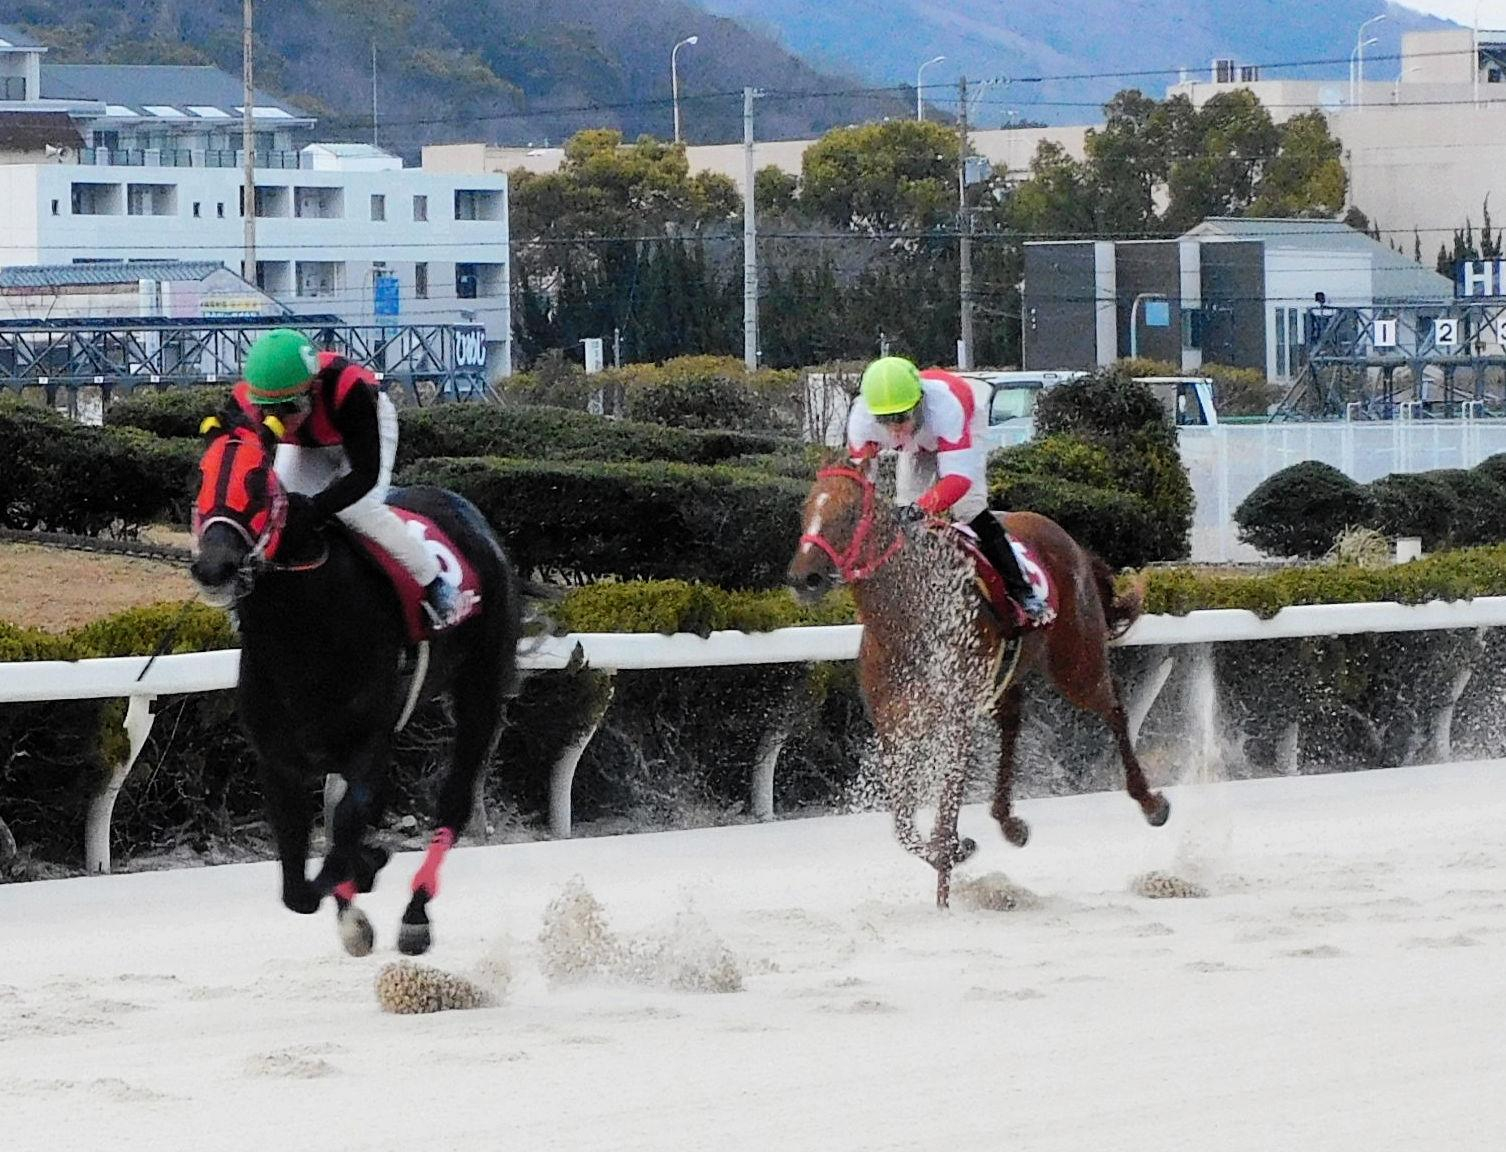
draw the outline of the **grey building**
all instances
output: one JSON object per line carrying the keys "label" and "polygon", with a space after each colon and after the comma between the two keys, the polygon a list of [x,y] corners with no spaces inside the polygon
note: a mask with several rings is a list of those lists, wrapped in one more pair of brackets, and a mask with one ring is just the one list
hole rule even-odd
{"label": "grey building", "polygon": [[1167,361],[1191,372],[1207,362],[1261,370],[1272,381],[1292,381],[1302,369],[1309,312],[1320,306],[1333,307],[1387,307],[1412,324],[1453,299],[1452,281],[1340,222],[1327,220],[1212,218],[1177,239],[1160,241],[1081,241],[1026,243],[1023,301],[1023,367],[1032,370],[1092,368],[1131,354]]}

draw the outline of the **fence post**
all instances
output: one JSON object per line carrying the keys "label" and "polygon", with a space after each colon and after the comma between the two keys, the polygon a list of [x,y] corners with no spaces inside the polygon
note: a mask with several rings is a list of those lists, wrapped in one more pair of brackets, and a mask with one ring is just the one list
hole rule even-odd
{"label": "fence post", "polygon": [[132,695],[129,700],[124,726],[128,739],[128,748],[124,757],[114,767],[106,787],[91,800],[86,817],[85,842],[85,868],[89,874],[108,874],[111,869],[110,833],[113,810],[120,791],[141,752],[152,729],[155,718],[151,708],[156,696],[146,695]]}
{"label": "fence post", "polygon": [[552,768],[549,791],[550,830],[553,835],[562,839],[571,837],[572,813],[571,809],[573,778],[580,759],[593,738],[610,705],[615,689],[614,681],[610,673],[606,673],[607,684],[599,708],[577,735],[561,750]]}

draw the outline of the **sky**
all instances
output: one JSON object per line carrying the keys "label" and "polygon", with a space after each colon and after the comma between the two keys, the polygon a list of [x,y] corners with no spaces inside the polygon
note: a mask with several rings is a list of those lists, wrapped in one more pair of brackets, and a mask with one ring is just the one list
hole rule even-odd
{"label": "sky", "polygon": [[[1473,23],[1476,6],[1475,0],[1409,0],[1408,7],[1468,25]],[[1479,4],[1481,27],[1506,30],[1506,0],[1485,0]]]}

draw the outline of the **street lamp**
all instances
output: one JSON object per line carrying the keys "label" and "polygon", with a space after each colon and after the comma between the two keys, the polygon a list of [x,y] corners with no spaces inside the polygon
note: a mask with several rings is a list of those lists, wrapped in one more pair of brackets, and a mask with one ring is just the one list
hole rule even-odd
{"label": "street lamp", "polygon": [[1355,107],[1359,105],[1358,89],[1355,78],[1355,68],[1357,55],[1361,53],[1364,47],[1378,43],[1376,38],[1372,37],[1367,39],[1362,43],[1357,43],[1351,53],[1350,68],[1350,106]]}
{"label": "street lamp", "polygon": [[1142,302],[1152,301],[1169,303],[1169,298],[1161,293],[1148,292],[1139,294],[1133,299],[1130,317],[1130,359],[1137,359],[1139,354],[1137,318]]}
{"label": "street lamp", "polygon": [[1421,65],[1415,65],[1401,70],[1393,84],[1393,105],[1399,103],[1399,85],[1404,80],[1405,76],[1421,70]]}
{"label": "street lamp", "polygon": [[945,55],[938,55],[922,63],[917,70],[916,87],[916,115],[917,121],[924,121],[922,89],[922,73],[926,67],[946,60]]}
{"label": "street lamp", "polygon": [[676,43],[672,49],[671,58],[674,129],[674,142],[678,145],[681,141],[681,124],[678,97],[677,54],[680,48],[686,45],[695,46],[698,42],[698,36],[692,35]]}
{"label": "street lamp", "polygon": [[1472,38],[1472,94],[1473,104],[1477,109],[1479,105],[1480,42],[1479,36],[1480,30],[1480,0],[1476,1],[1474,12]]}
{"label": "street lamp", "polygon": [[1358,106],[1363,104],[1363,51],[1366,46],[1376,43],[1376,39],[1364,40],[1364,32],[1369,25],[1386,20],[1388,16],[1385,12],[1362,22],[1357,31],[1355,54],[1357,58],[1357,63],[1355,67],[1355,90],[1353,103]]}

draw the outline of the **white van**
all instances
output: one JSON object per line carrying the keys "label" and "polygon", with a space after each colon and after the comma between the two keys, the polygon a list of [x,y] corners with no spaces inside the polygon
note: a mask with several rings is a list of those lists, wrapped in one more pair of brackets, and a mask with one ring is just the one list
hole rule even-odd
{"label": "white van", "polygon": [[[964,372],[962,376],[988,384],[991,390],[989,417],[989,441],[994,448],[1022,442],[1033,435],[1033,413],[1040,394],[1047,389],[1085,376],[1086,372],[1071,370],[1052,371]],[[1136,379],[1150,388],[1179,426],[1216,426],[1218,421],[1213,399],[1213,382],[1208,377],[1183,376],[1179,377],[1145,377]]]}

